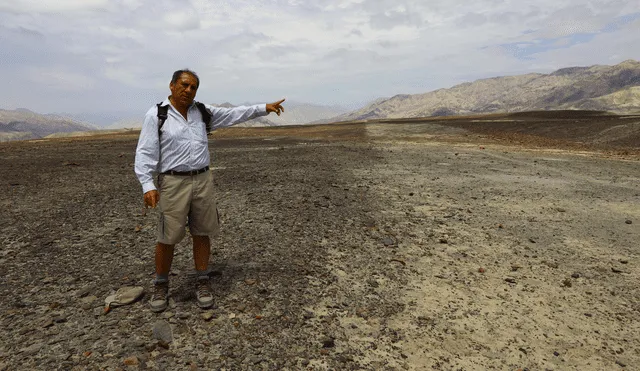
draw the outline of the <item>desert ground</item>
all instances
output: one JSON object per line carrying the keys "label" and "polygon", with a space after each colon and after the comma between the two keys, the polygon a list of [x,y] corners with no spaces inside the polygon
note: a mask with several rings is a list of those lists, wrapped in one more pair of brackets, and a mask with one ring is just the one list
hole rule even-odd
{"label": "desert ground", "polygon": [[[210,370],[636,370],[640,368],[640,117],[540,114],[361,122],[299,127],[233,128],[216,131],[210,143],[222,233],[213,240],[210,279],[216,295],[216,307],[206,312],[196,307],[191,246],[188,237],[177,246],[171,280],[171,307],[162,314],[151,313],[147,305],[154,272],[153,253],[158,211],[142,207],[142,191],[132,169],[138,132],[87,137],[0,143],[0,323],[0,370]],[[142,286],[146,293],[136,302],[104,312],[104,298],[124,286]]]}

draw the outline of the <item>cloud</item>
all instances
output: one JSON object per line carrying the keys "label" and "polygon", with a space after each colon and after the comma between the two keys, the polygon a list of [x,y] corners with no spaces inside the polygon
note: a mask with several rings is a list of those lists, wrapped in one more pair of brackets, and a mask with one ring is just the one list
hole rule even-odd
{"label": "cloud", "polygon": [[0,2],[0,12],[5,12],[19,14],[25,14],[42,13],[46,14],[57,13],[71,12],[86,11],[105,10],[109,8],[109,0],[58,0],[52,1],[30,0],[21,0],[19,1],[6,1]]}
{"label": "cloud", "polygon": [[[236,102],[268,100],[273,96],[299,97],[318,103],[355,102],[402,93],[419,93],[477,78],[531,72],[548,72],[554,68],[599,63],[615,63],[629,58],[640,59],[640,17],[635,0],[603,0],[597,4],[578,0],[522,0],[517,3],[500,0],[478,0],[474,2],[455,0],[323,0],[312,1],[292,0],[187,0],[180,2],[169,0],[23,0],[0,3],[0,79],[11,84],[12,89],[0,92],[0,101],[41,111],[99,108],[107,101],[130,107],[145,107],[166,95],[170,73],[179,68],[192,68],[200,74],[203,83],[198,95],[207,102]],[[75,102],[68,99],[70,93],[77,94]]]}
{"label": "cloud", "polygon": [[27,69],[25,74],[28,79],[32,82],[42,86],[45,86],[54,90],[63,91],[83,91],[90,90],[95,86],[96,80],[79,72],[73,71],[65,67],[50,67],[48,68],[31,68]]}

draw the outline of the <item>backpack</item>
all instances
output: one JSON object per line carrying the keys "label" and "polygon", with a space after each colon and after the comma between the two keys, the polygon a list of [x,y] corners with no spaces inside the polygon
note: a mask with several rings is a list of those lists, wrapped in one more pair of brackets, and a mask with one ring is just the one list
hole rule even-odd
{"label": "backpack", "polygon": [[[209,135],[211,131],[211,123],[212,115],[206,108],[204,104],[196,101],[194,102],[196,106],[199,110],[202,116],[203,121],[205,122],[207,135]],[[158,128],[158,136],[161,137],[161,129],[168,116],[168,111],[169,105],[162,106],[162,103],[158,103],[157,106]]]}

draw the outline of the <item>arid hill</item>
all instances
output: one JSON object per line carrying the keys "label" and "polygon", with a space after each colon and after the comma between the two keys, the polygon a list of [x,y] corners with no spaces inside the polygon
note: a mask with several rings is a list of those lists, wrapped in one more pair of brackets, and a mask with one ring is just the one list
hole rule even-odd
{"label": "arid hill", "polygon": [[409,95],[405,94],[397,95],[391,98],[373,103],[359,110],[327,120],[329,122],[372,119],[425,117],[434,116],[447,116],[486,113],[576,109],[609,111],[619,113],[633,113],[640,112],[640,61],[628,60],[614,66],[569,67],[561,69],[549,74],[532,73],[523,75],[489,78],[461,84],[448,89],[442,89],[422,94]]}
{"label": "arid hill", "polygon": [[33,112],[26,109],[8,110],[0,110],[0,142],[12,140],[21,140],[42,138],[54,133],[96,130],[97,127],[65,117],[56,115],[44,115]]}

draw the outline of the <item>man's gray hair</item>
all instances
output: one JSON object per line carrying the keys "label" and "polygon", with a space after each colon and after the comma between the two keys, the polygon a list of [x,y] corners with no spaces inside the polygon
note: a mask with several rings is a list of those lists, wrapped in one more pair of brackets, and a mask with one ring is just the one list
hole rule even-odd
{"label": "man's gray hair", "polygon": [[181,77],[183,73],[186,73],[192,75],[197,81],[198,88],[199,86],[200,81],[198,76],[195,72],[188,69],[182,69],[174,72],[172,77],[171,84],[175,84],[180,77]]}

